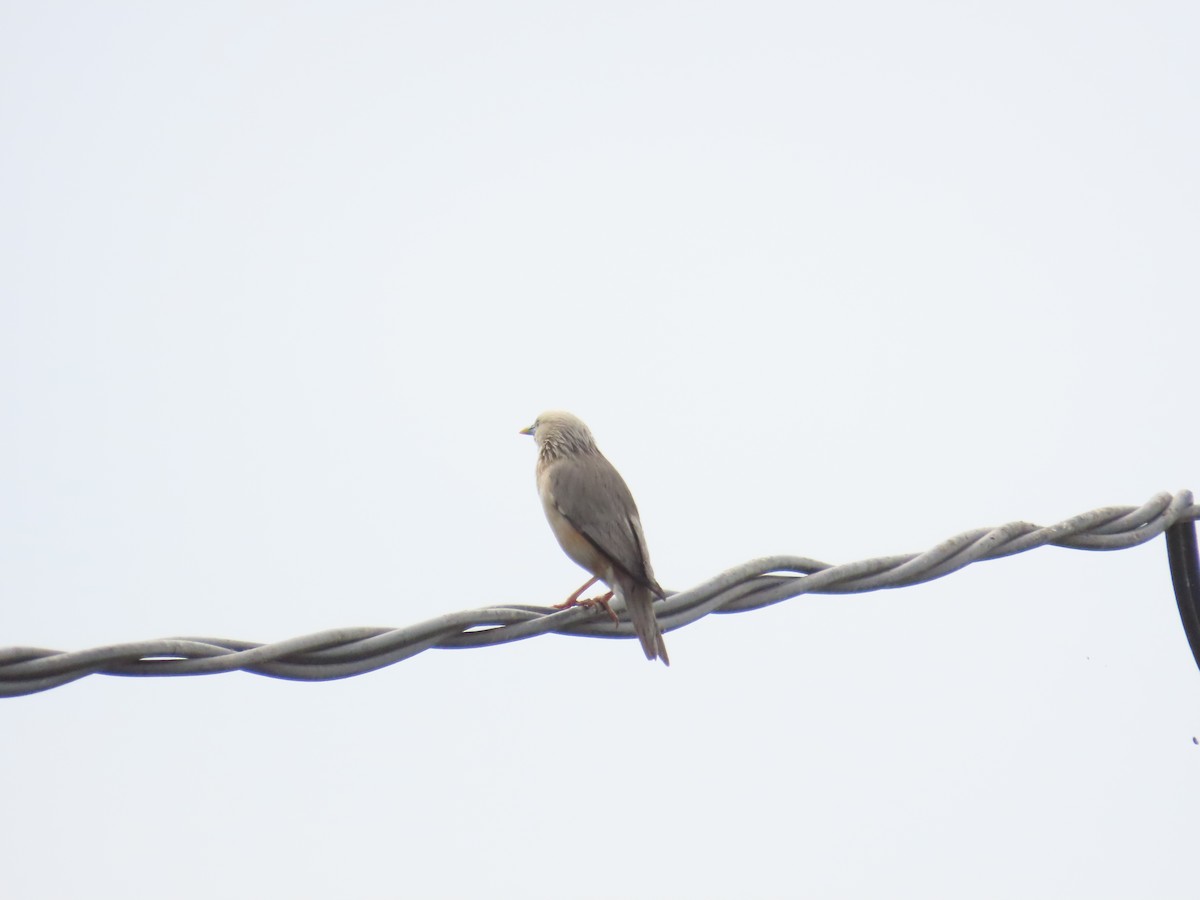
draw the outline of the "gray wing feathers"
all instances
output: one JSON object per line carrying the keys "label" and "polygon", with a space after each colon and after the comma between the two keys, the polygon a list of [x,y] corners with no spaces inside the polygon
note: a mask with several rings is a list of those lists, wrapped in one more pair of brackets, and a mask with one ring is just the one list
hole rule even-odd
{"label": "gray wing feathers", "polygon": [[651,589],[661,597],[663,592],[655,580],[650,566],[636,506],[628,487],[614,467],[601,455],[580,456],[552,464],[546,474],[548,485],[558,511],[607,556],[638,583]]}
{"label": "gray wing feathers", "polygon": [[638,545],[644,565],[644,572],[647,584],[656,597],[665,598],[665,592],[657,582],[652,570],[645,539],[639,517],[635,514],[630,520],[630,526]]}

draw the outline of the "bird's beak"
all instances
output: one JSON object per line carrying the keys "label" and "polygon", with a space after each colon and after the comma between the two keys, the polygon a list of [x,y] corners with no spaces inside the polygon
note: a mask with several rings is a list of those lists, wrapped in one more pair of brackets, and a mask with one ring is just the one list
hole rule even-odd
{"label": "bird's beak", "polygon": [[520,434],[524,435],[533,436],[534,432],[534,426],[532,425],[518,432]]}

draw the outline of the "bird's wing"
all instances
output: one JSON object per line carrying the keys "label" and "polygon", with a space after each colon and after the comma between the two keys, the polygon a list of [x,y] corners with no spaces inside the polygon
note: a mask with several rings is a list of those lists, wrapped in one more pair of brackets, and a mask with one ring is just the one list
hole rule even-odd
{"label": "bird's wing", "polygon": [[559,512],[595,546],[637,582],[662,595],[650,568],[635,502],[626,484],[614,467],[602,456],[597,454],[561,459],[552,464],[545,473],[546,485]]}
{"label": "bird's wing", "polygon": [[645,576],[645,582],[655,596],[666,599],[665,592],[658,583],[654,575],[650,561],[645,538],[639,516],[635,513],[630,520],[630,524],[639,547]]}

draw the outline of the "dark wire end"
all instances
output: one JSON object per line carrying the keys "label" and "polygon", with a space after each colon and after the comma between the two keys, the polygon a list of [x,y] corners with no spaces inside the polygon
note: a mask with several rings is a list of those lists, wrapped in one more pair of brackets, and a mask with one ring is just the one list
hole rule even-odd
{"label": "dark wire end", "polygon": [[1196,521],[1179,521],[1165,531],[1171,577],[1184,630],[1196,663],[1200,668],[1200,557],[1197,547]]}

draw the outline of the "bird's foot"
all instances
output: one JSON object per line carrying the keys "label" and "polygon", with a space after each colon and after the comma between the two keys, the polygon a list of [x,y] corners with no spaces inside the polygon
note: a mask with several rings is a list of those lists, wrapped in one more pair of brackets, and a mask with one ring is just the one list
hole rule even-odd
{"label": "bird's foot", "polygon": [[614,594],[610,591],[604,595],[580,600],[576,597],[572,597],[563,603],[554,605],[554,609],[565,609],[576,606],[590,608],[601,607],[615,624],[619,622],[619,618],[611,608],[609,602]]}

